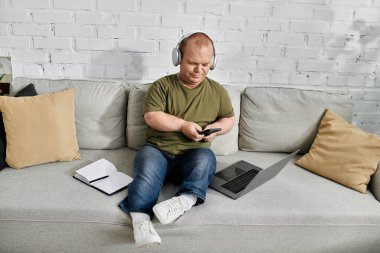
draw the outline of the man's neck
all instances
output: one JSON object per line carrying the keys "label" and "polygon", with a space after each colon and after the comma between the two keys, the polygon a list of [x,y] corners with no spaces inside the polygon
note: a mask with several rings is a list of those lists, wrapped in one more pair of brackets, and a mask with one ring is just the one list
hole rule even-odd
{"label": "man's neck", "polygon": [[177,77],[181,84],[185,87],[189,89],[193,89],[199,86],[202,82],[197,84],[189,84],[185,83],[183,79],[181,77],[179,73],[177,73]]}

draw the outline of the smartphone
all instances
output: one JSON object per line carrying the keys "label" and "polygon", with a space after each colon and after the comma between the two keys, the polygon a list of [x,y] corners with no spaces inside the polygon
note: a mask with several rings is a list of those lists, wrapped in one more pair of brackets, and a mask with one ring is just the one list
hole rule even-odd
{"label": "smartphone", "polygon": [[221,131],[221,128],[209,128],[211,129],[207,129],[199,132],[199,134],[205,135],[206,136],[216,132]]}

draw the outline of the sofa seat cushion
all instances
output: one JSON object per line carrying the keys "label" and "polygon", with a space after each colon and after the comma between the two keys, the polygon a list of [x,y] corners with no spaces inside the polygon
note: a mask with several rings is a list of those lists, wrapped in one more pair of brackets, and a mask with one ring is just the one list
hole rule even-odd
{"label": "sofa seat cushion", "polygon": [[348,94],[338,94],[321,91],[274,87],[248,87],[242,95],[239,144],[239,148],[248,151],[279,152],[293,152],[294,150],[301,149],[300,153],[306,153],[310,148],[317,133],[319,123],[323,116],[325,109],[329,108],[336,112],[349,122],[351,122],[353,109],[353,102]]}
{"label": "sofa seat cushion", "polygon": [[125,138],[126,105],[127,103],[127,92],[124,86],[120,82],[102,81],[72,80],[59,80],[37,79],[24,78],[18,77],[13,80],[10,93],[12,95],[16,93],[29,83],[33,83],[38,94],[42,94],[49,93],[69,88],[75,88],[75,111],[77,135],[78,143],[80,148],[89,149],[113,149],[120,148],[126,145]]}

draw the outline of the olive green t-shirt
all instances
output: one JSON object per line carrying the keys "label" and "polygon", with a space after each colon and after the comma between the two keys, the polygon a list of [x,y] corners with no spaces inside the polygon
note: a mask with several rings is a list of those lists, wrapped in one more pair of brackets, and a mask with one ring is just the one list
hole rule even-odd
{"label": "olive green t-shirt", "polygon": [[[173,74],[162,78],[154,82],[149,88],[144,98],[143,105],[143,113],[155,111],[161,111],[175,116],[191,122],[195,122],[203,128],[221,118],[230,117],[234,116],[233,108],[228,94],[222,85],[208,78],[206,78],[197,88],[190,89],[182,85],[176,74]],[[147,142],[171,154],[182,154],[191,149],[203,147],[210,147],[210,142],[198,142],[188,139],[185,135],[180,132],[171,132],[159,131],[149,127],[147,134]]]}

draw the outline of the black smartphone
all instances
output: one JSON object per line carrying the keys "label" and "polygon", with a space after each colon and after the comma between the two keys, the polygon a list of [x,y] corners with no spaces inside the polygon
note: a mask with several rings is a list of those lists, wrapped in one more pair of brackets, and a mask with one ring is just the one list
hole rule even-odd
{"label": "black smartphone", "polygon": [[199,134],[205,135],[206,136],[216,132],[221,131],[221,128],[209,128],[211,129],[207,129],[199,132]]}

